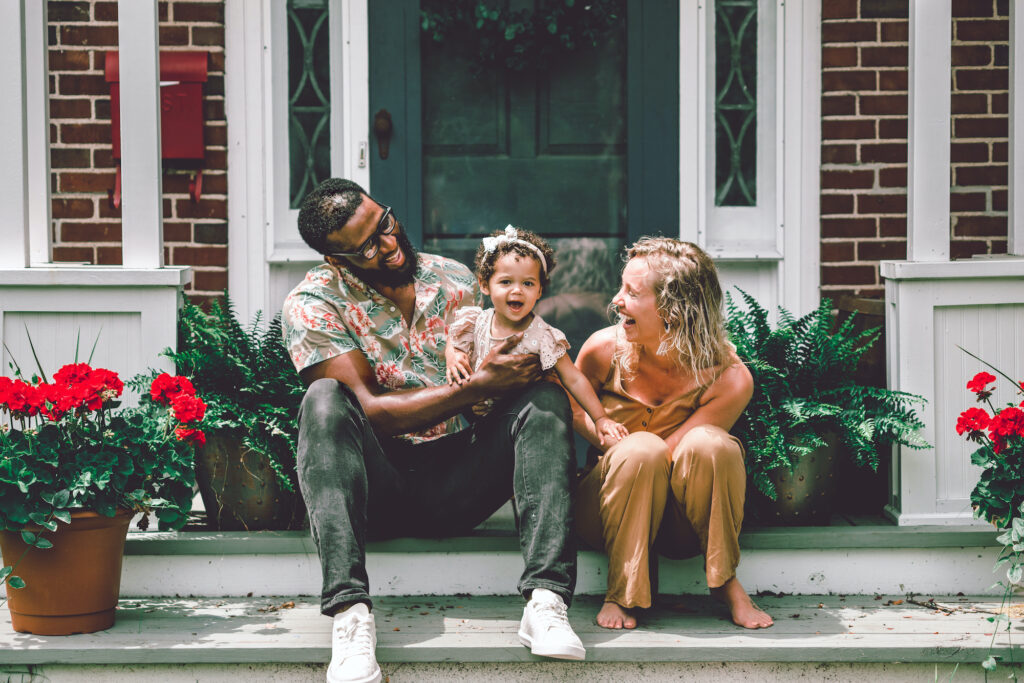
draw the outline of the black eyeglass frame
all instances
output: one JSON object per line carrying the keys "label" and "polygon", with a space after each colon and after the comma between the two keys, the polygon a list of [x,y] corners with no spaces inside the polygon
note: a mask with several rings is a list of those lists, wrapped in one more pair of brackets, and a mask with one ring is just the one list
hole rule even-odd
{"label": "black eyeglass frame", "polygon": [[[394,215],[390,206],[381,205],[384,211],[373,234],[354,251],[334,252],[326,254],[333,257],[344,256],[358,256],[368,260],[376,256],[380,248],[380,237],[393,234],[400,228],[400,223]],[[392,219],[389,223],[389,217]]]}

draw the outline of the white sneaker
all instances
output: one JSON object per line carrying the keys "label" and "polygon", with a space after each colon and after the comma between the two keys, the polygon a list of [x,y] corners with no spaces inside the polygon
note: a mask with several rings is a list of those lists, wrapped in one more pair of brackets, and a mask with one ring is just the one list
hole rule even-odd
{"label": "white sneaker", "polygon": [[522,644],[530,648],[533,655],[572,660],[584,660],[586,652],[580,640],[568,622],[566,604],[560,596],[549,590],[539,588],[533,590],[530,600],[525,608],[518,635]]}
{"label": "white sneaker", "polygon": [[360,602],[335,615],[332,632],[332,658],[326,674],[327,683],[379,683],[382,677],[380,668],[375,658],[376,637],[374,616],[370,613],[366,604]]}

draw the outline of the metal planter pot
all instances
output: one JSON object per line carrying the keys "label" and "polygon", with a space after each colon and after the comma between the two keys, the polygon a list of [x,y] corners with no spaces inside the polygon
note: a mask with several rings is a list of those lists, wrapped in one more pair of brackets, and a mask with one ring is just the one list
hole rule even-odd
{"label": "metal planter pot", "polygon": [[208,434],[206,444],[196,453],[196,472],[199,489],[207,514],[207,523],[210,529],[224,531],[287,530],[304,528],[306,510],[298,489],[291,493],[282,487],[265,457],[245,449],[239,439]]}
{"label": "metal planter pot", "polygon": [[782,468],[770,473],[778,494],[776,501],[769,501],[765,513],[765,521],[772,524],[796,526],[807,525],[828,525],[835,508],[837,489],[837,470],[839,459],[839,440],[835,434],[824,434],[825,444],[801,459],[792,473]]}

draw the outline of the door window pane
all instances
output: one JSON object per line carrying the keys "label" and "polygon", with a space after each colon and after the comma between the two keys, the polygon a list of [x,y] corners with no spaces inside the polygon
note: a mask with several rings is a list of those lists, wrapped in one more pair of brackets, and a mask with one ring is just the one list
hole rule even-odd
{"label": "door window pane", "polygon": [[715,206],[755,206],[757,202],[756,174],[757,138],[756,134],[757,90],[757,39],[758,25],[757,0],[716,0],[715,6]]}
{"label": "door window pane", "polygon": [[290,173],[289,196],[291,209],[298,208],[304,196],[330,175],[330,80],[327,0],[287,0],[288,29],[288,85],[289,169]]}
{"label": "door window pane", "polygon": [[[536,312],[565,332],[575,350],[593,331],[608,324],[606,308],[618,285],[622,249],[627,233],[626,16],[621,11],[613,28],[601,36],[596,45],[561,51],[542,68],[508,69],[503,65],[466,59],[467,45],[451,44],[452,36],[439,43],[424,34],[421,44],[424,250],[454,257],[470,266],[481,237],[510,223],[543,235],[556,250],[558,264]],[[532,11],[539,3],[517,3],[523,10]]]}

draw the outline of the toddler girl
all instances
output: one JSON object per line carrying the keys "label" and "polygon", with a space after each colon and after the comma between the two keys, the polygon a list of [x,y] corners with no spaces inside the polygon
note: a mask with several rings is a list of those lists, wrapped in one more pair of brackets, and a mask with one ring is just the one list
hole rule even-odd
{"label": "toddler girl", "polygon": [[554,368],[562,384],[592,418],[603,446],[609,446],[629,434],[624,426],[608,418],[588,379],[574,366],[566,352],[570,348],[564,334],[546,323],[532,311],[548,282],[549,273],[555,264],[553,250],[543,239],[531,232],[510,227],[484,238],[475,258],[476,273],[482,292],[490,297],[494,307],[486,310],[476,307],[461,307],[450,326],[445,354],[447,366],[446,375],[450,383],[462,383],[479,367],[491,348],[522,332],[522,339],[507,353],[539,355],[543,371]]}

